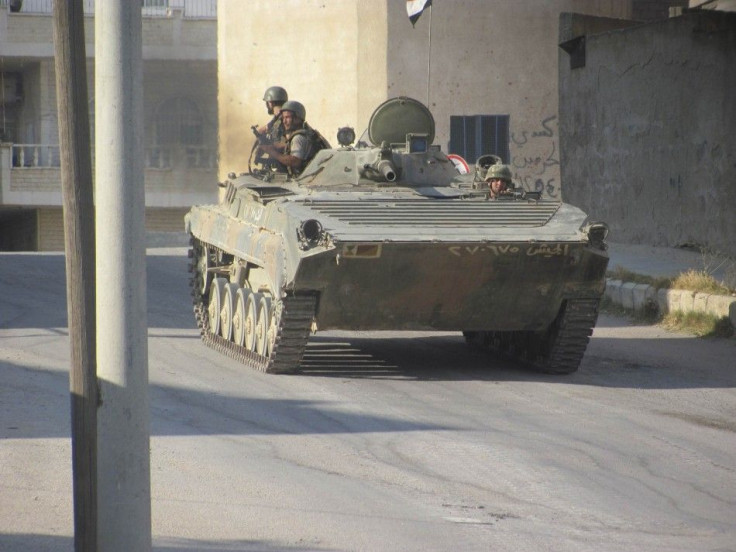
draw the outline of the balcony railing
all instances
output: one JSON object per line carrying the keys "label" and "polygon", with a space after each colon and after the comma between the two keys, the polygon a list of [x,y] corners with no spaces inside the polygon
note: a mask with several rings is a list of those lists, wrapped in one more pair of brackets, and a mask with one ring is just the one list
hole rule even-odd
{"label": "balcony railing", "polygon": [[[217,161],[216,151],[206,146],[178,146],[155,146],[147,148],[145,152],[145,168],[170,170],[182,168],[193,169],[216,169]],[[16,169],[45,168],[61,168],[59,145],[33,144],[12,144],[12,167]],[[92,154],[94,159],[94,150]]]}
{"label": "balcony railing", "polygon": [[60,154],[58,145],[28,144],[12,144],[12,168],[60,168]]}
{"label": "balcony railing", "polygon": [[[142,15],[146,17],[170,17],[173,10],[181,10],[184,18],[215,19],[217,13],[216,8],[217,0],[144,0],[142,7]],[[52,5],[54,0],[0,0],[0,7],[9,7],[12,13],[44,15],[50,15],[53,10]],[[95,12],[95,0],[83,0],[84,14],[92,16]]]}

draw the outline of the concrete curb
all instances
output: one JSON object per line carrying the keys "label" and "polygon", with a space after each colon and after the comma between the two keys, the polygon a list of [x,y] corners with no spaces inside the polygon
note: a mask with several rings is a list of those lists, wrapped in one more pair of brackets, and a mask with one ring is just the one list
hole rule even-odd
{"label": "concrete curb", "polygon": [[701,293],[686,290],[658,289],[646,284],[637,284],[614,279],[607,279],[606,283],[605,296],[614,303],[634,312],[656,311],[662,314],[666,314],[673,311],[708,313],[718,317],[729,317],[732,324],[736,328],[736,297]]}

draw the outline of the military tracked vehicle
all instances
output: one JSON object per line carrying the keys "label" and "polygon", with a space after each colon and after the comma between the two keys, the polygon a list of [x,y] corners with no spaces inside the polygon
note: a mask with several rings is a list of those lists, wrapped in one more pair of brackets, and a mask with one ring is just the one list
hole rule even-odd
{"label": "military tracked vehicle", "polygon": [[463,332],[468,344],[510,356],[551,374],[577,371],[596,321],[607,268],[606,224],[589,221],[579,208],[516,188],[491,201],[483,175],[498,158],[486,154],[464,175],[433,142],[435,129],[432,113],[418,101],[403,97],[385,101],[373,112],[367,130],[355,146],[353,130],[341,128],[340,147],[320,150],[296,179],[263,168],[227,178],[219,205],[194,206],[184,219],[191,238],[191,278],[195,315],[205,343],[255,369],[277,374],[298,371],[311,332],[330,329],[361,330],[430,330]]}

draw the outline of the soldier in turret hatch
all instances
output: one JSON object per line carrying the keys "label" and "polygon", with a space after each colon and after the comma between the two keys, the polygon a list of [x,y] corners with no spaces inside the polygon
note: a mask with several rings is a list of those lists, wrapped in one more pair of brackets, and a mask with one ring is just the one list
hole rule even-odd
{"label": "soldier in turret hatch", "polygon": [[272,119],[266,124],[257,129],[257,133],[267,142],[274,143],[282,140],[284,133],[281,117],[281,109],[283,105],[288,99],[288,94],[286,90],[279,86],[271,86],[265,91],[263,99],[265,103],[269,115],[273,115]]}
{"label": "soldier in turret hatch", "polygon": [[286,101],[281,108],[281,119],[285,133],[285,143],[263,144],[259,146],[260,150],[279,163],[286,167],[288,173],[292,176],[298,176],[307,164],[317,153],[321,149],[330,147],[329,143],[325,140],[319,132],[309,126],[305,121],[306,109],[299,101]]}
{"label": "soldier in turret hatch", "polygon": [[510,168],[508,165],[496,163],[490,166],[488,169],[484,180],[488,184],[489,190],[489,199],[496,199],[502,195],[507,195],[511,193],[514,187],[512,183],[512,176]]}

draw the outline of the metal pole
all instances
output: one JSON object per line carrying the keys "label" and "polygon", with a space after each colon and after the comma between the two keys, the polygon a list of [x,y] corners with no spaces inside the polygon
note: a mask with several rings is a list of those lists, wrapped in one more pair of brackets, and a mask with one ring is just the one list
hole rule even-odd
{"label": "metal pole", "polygon": [[97,399],[95,327],[95,229],[88,107],[88,101],[83,8],[81,0],[55,1],[53,7],[56,85],[58,111],[67,288],[67,305],[71,360],[70,369],[71,428],[74,511],[74,540],[76,552],[90,552],[96,550],[97,541]]}
{"label": "metal pole", "polygon": [[431,109],[430,102],[430,93],[431,71],[431,42],[432,20],[432,3],[429,6],[429,22],[428,55],[427,88],[427,108]]}
{"label": "metal pole", "polygon": [[142,32],[141,3],[128,0],[106,0],[95,4],[96,173],[97,237],[97,360],[101,399],[98,429],[99,549],[104,552],[151,551],[150,470],[145,248],[145,201],[143,171]]}

